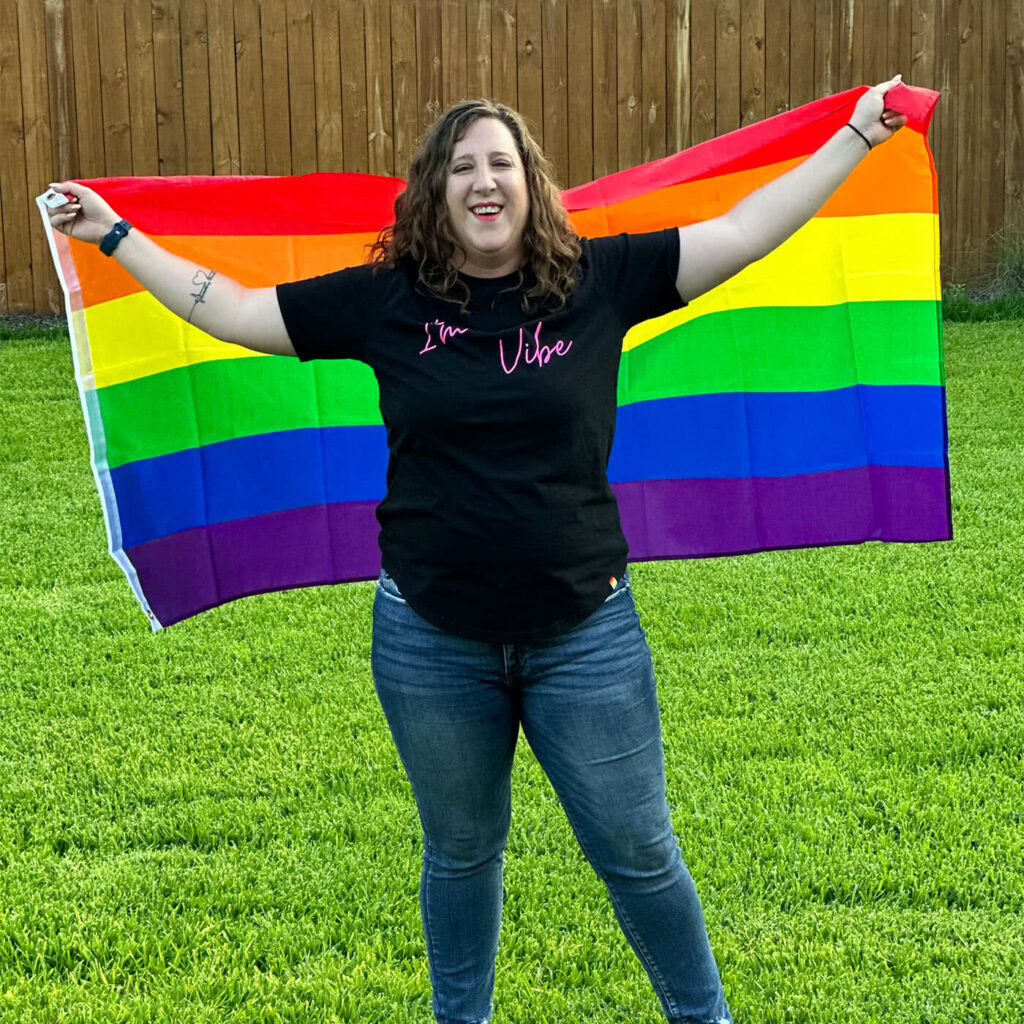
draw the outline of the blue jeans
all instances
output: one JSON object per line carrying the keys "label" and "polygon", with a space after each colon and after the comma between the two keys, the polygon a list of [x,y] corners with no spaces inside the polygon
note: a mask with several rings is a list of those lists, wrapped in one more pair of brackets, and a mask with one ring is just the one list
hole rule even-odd
{"label": "blue jeans", "polygon": [[436,628],[408,607],[391,577],[382,572],[374,601],[372,667],[375,687],[413,791],[424,833],[420,901],[436,1018],[439,1024],[483,1024],[490,1020],[501,917],[503,855],[511,820],[511,769],[520,726],[552,784],[585,855],[608,890],[619,925],[647,973],[669,1021],[689,1024],[731,1021],[695,886],[683,861],[669,816],[657,695],[650,654],[626,576],[597,611],[572,630],[540,645],[492,644],[463,639]]}

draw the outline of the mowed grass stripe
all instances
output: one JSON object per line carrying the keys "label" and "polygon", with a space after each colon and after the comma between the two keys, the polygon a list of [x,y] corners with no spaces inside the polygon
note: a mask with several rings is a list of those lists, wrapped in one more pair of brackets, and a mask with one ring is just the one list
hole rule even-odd
{"label": "mowed grass stripe", "polygon": [[[619,378],[618,404],[668,397],[733,392],[803,392],[832,390],[857,385],[940,385],[944,379],[936,337],[937,303],[906,301],[807,307],[771,307],[725,311],[690,322],[623,354]],[[244,436],[313,427],[379,425],[378,388],[371,369],[351,360],[325,360],[304,364],[290,358],[266,357],[205,362],[102,388],[97,392],[105,428],[108,467]]]}

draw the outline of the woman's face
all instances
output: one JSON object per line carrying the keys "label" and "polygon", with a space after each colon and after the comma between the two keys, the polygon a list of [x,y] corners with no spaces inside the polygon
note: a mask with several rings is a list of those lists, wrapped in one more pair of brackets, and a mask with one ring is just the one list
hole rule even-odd
{"label": "woman's face", "polygon": [[523,237],[529,211],[529,199],[524,170],[513,135],[501,120],[491,117],[481,117],[474,121],[453,147],[447,173],[446,196],[449,226],[465,257],[459,264],[460,254],[456,254],[456,269],[473,276],[496,277],[517,270],[525,260]]}

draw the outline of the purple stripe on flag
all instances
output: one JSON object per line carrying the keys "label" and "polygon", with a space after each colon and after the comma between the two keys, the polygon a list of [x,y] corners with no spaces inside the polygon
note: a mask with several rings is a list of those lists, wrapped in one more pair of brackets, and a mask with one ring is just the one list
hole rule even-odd
{"label": "purple stripe on flag", "polygon": [[[770,478],[657,480],[614,484],[632,561],[730,554],[769,549],[856,543],[868,540],[901,541],[946,540],[952,536],[947,471],[941,468],[872,466],[806,475]],[[165,626],[233,599],[268,591],[375,578],[380,568],[375,501],[310,506],[186,530],[130,548],[127,553],[138,573],[141,586],[157,619]]]}
{"label": "purple stripe on flag", "polygon": [[701,557],[782,548],[856,543],[871,540],[896,541],[934,541],[952,538],[948,473],[944,468],[869,466],[820,473],[770,478],[653,480],[612,484],[619,502],[623,528],[630,545],[630,560]]}
{"label": "purple stripe on flag", "polygon": [[375,501],[310,506],[186,530],[133,547],[126,552],[138,572],[139,582],[156,618],[165,626],[233,599],[274,590],[376,578],[380,565]]}

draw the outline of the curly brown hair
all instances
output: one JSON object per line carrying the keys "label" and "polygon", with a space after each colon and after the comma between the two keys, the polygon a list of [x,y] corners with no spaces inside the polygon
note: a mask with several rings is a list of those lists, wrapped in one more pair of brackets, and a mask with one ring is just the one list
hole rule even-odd
{"label": "curly brown hair", "polygon": [[[560,198],[560,194],[551,163],[531,134],[522,116],[507,106],[484,99],[458,102],[441,115],[426,132],[411,166],[406,188],[397,196],[394,204],[395,222],[382,230],[370,248],[367,262],[394,267],[402,257],[409,256],[418,262],[418,280],[437,297],[458,303],[465,313],[470,291],[452,264],[458,247],[449,227],[446,194],[448,167],[454,145],[477,119],[491,117],[501,121],[513,135],[523,167],[529,199],[529,212],[523,238],[526,257],[536,281],[523,295],[523,311],[529,311],[533,302],[551,299],[564,306],[576,283],[581,247]],[[459,284],[466,296],[461,300],[450,295]],[[520,285],[526,279],[520,267]]]}

